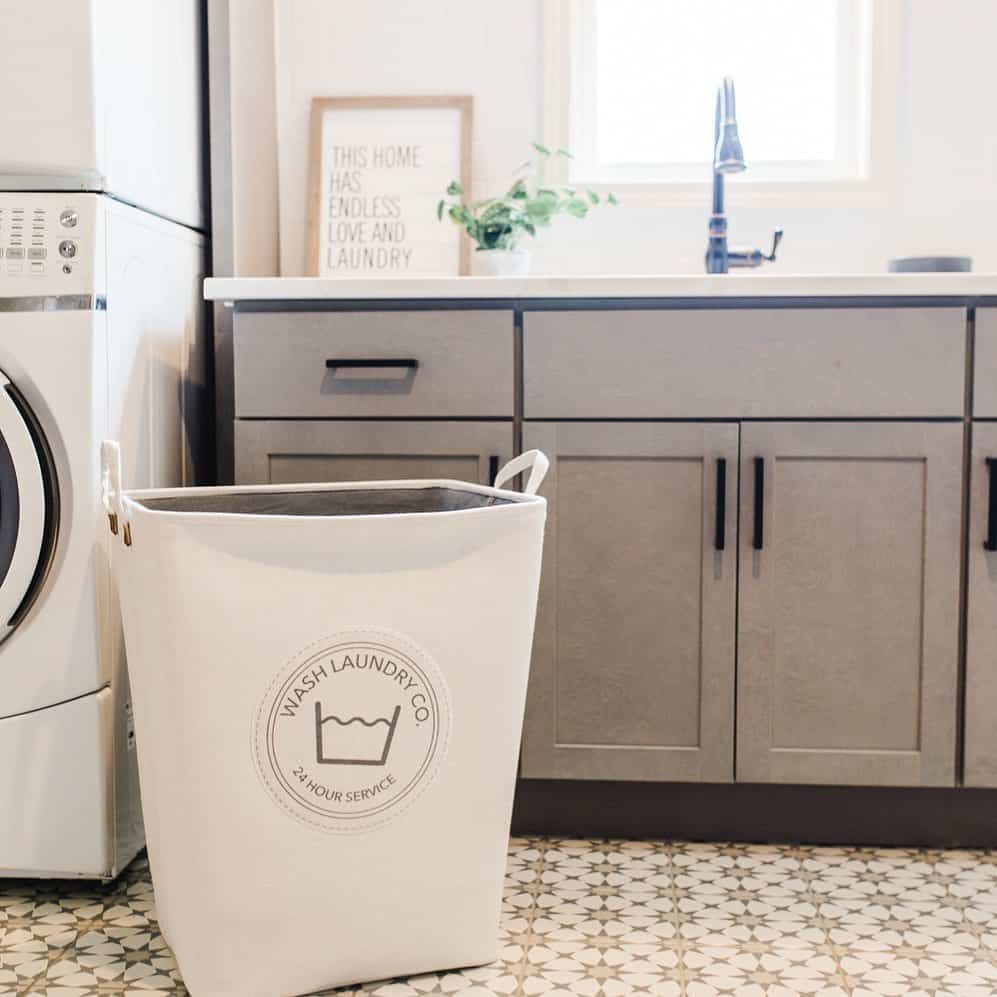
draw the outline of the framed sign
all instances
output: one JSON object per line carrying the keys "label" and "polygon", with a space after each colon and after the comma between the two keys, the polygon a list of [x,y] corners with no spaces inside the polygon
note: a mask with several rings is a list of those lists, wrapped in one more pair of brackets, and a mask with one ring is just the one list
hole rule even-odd
{"label": "framed sign", "polygon": [[455,225],[437,220],[436,205],[454,178],[469,192],[472,107],[471,96],[436,97],[325,97],[312,100],[309,241],[309,272],[315,276],[358,276],[451,275],[469,273],[470,248],[466,235]]}

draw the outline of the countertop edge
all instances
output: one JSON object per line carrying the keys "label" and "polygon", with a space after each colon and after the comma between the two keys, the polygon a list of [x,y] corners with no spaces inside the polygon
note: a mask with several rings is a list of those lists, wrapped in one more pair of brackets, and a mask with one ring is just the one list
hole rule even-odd
{"label": "countertop edge", "polygon": [[258,301],[456,301],[692,299],[850,299],[877,298],[918,299],[949,298],[960,299],[997,298],[997,274],[950,274],[766,276],[663,276],[522,277],[328,278],[260,278],[256,277],[206,278],[203,291],[206,300],[225,302]]}

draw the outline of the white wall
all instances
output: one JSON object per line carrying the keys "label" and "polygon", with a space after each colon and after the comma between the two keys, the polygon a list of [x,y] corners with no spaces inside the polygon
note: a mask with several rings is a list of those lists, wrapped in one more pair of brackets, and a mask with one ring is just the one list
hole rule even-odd
{"label": "white wall", "polygon": [[231,100],[233,273],[244,276],[268,276],[279,271],[279,236],[275,77],[274,0],[235,0],[229,5]]}
{"label": "white wall", "polygon": [[[997,135],[991,106],[997,93],[997,3],[987,0],[899,0],[901,7],[897,167],[886,192],[870,200],[799,196],[749,197],[732,181],[728,201],[733,244],[767,244],[773,226],[786,228],[780,272],[882,271],[889,256],[953,252],[974,256],[976,270],[997,270],[997,193]],[[279,170],[280,267],[285,276],[303,273],[308,159],[308,115],[313,95],[471,93],[475,100],[473,183],[475,197],[500,189],[540,132],[542,109],[542,4],[551,0],[436,0],[432,5],[411,0],[276,0],[276,109]],[[657,205],[635,198],[614,210],[598,211],[583,223],[566,218],[535,242],[534,271],[547,273],[702,272],[709,195],[705,185],[700,199]],[[276,248],[275,219],[263,219],[254,237],[257,246]],[[268,84],[261,76],[257,101],[269,100]],[[256,191],[265,201],[273,192]]]}

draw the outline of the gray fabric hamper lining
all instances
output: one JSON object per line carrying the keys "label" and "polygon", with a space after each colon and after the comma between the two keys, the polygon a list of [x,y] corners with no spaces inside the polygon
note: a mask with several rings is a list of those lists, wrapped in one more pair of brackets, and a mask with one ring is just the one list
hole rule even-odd
{"label": "gray fabric hamper lining", "polygon": [[496,505],[511,504],[510,500],[454,488],[432,487],[404,489],[353,489],[314,491],[204,494],[137,500],[149,510],[185,513],[214,513],[250,515],[321,516],[381,515],[442,512],[481,508]]}

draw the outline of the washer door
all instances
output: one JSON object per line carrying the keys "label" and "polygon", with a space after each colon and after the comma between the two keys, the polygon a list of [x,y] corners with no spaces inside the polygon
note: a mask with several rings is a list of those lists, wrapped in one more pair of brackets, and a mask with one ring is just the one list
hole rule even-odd
{"label": "washer door", "polygon": [[25,617],[43,587],[54,556],[59,522],[59,501],[58,484],[51,452],[39,422],[21,394],[0,370],[0,641],[7,637]]}

